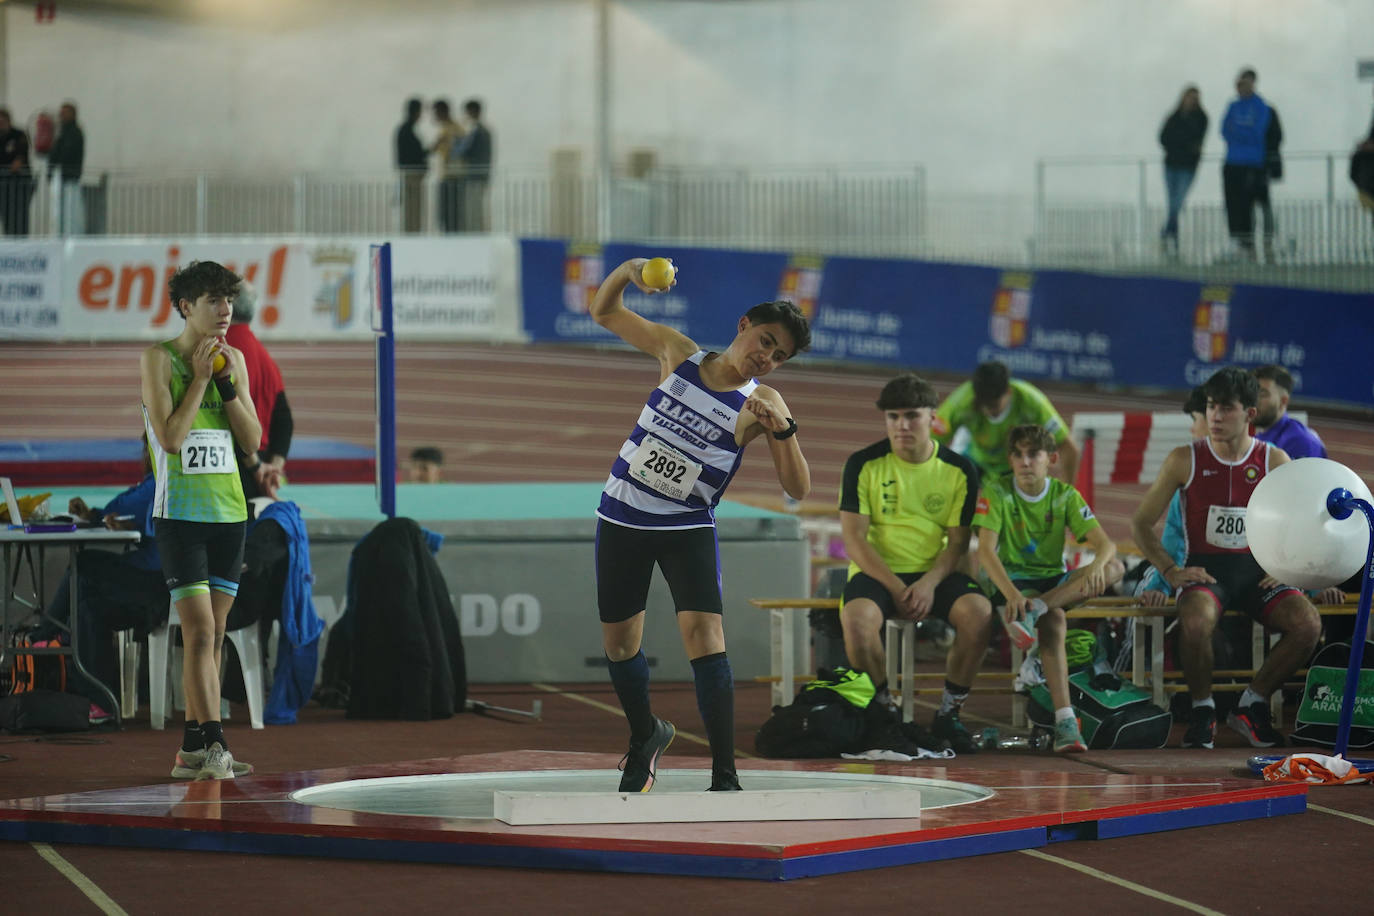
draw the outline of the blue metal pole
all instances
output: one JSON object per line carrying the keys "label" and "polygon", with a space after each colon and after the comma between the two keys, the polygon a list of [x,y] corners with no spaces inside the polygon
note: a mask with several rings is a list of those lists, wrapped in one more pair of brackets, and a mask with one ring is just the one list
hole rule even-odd
{"label": "blue metal pole", "polygon": [[1326,505],[1331,515],[1338,519],[1346,519],[1357,509],[1362,512],[1371,531],[1351,645],[1351,650],[1334,751],[1335,755],[1343,757],[1346,753],[1353,717],[1367,634],[1371,602],[1371,594],[1374,590],[1374,507],[1369,502],[1355,497],[1345,488],[1335,488],[1328,494]]}

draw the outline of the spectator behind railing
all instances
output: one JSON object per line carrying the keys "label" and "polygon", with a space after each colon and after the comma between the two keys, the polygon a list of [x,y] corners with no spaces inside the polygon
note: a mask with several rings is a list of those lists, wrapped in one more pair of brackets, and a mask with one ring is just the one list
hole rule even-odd
{"label": "spectator behind railing", "polygon": [[443,98],[432,102],[432,111],[439,130],[439,136],[429,150],[437,156],[440,178],[438,196],[438,211],[441,232],[448,234],[459,231],[460,226],[461,178],[461,164],[457,154],[458,145],[464,135],[461,125],[452,119],[450,103]]}
{"label": "spectator behind railing", "polygon": [[1197,86],[1189,85],[1184,90],[1175,109],[1166,119],[1159,132],[1159,141],[1165,152],[1164,167],[1165,184],[1168,200],[1168,216],[1161,233],[1162,252],[1168,256],[1178,256],[1178,218],[1195,177],[1209,121],[1207,114],[1200,105],[1200,94]]}
{"label": "spectator behind railing", "polygon": [[1253,69],[1244,69],[1237,78],[1236,87],[1238,96],[1228,107],[1220,130],[1228,146],[1223,169],[1223,185],[1229,228],[1234,246],[1231,256],[1255,261],[1254,208],[1258,203],[1262,211],[1266,260],[1272,263],[1275,226],[1269,192],[1270,181],[1282,179],[1282,165],[1279,152],[1283,137],[1277,112],[1255,90],[1257,75]]}
{"label": "spectator behind railing", "polygon": [[406,233],[417,233],[423,229],[423,182],[427,167],[427,157],[425,149],[415,130],[424,108],[421,98],[413,97],[406,102],[406,118],[395,132],[395,164],[400,172],[403,220],[402,227]]}
{"label": "spectator behind railing", "polygon": [[468,119],[467,129],[453,153],[461,161],[459,231],[488,231],[490,223],[488,217],[487,200],[493,156],[493,142],[491,132],[481,120],[482,104],[478,99],[469,99],[463,106]]}
{"label": "spectator behind railing", "polygon": [[9,109],[0,107],[0,230],[8,237],[24,237],[29,234],[30,216],[30,205],[35,185],[30,163],[29,140],[25,132],[14,125]]}
{"label": "spectator behind railing", "polygon": [[80,183],[84,160],[84,134],[77,122],[77,110],[75,104],[69,101],[62,104],[59,113],[59,128],[48,159],[60,235],[80,235],[86,232],[85,210]]}
{"label": "spectator behind railing", "polygon": [[1374,216],[1374,123],[1372,121],[1368,136],[1358,144],[1351,160],[1350,177],[1357,189],[1361,205]]}

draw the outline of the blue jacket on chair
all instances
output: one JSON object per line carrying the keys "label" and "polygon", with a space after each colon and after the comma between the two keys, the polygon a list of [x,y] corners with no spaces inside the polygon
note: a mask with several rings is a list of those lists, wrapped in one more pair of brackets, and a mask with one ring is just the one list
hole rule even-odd
{"label": "blue jacket on chair", "polygon": [[289,554],[288,568],[280,618],[281,626],[271,692],[264,711],[264,722],[268,724],[290,724],[296,722],[296,711],[307,703],[312,695],[318,660],[318,641],[325,625],[314,608],[311,585],[313,581],[306,528],[298,506],[292,502],[274,502],[265,508],[253,524],[269,520],[277,523],[287,535]]}

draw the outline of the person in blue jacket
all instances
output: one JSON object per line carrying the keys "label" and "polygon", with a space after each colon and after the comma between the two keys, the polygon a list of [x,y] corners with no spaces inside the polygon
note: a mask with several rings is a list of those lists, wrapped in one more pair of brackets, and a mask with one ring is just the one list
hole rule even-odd
{"label": "person in blue jacket", "polygon": [[[69,500],[68,513],[86,522],[116,530],[139,530],[144,536],[135,549],[121,553],[97,549],[83,549],[79,556],[78,620],[77,649],[83,667],[118,696],[119,688],[119,665],[112,635],[117,631],[131,629],[142,635],[162,625],[168,617],[169,599],[151,523],[156,480],[147,466],[145,449],[145,475],[139,483],[117,495],[104,506],[93,510],[79,497]],[[55,638],[70,616],[70,568],[60,581],[46,610],[46,620],[31,634],[34,639]],[[75,683],[72,688],[92,700],[91,719],[95,723],[112,717],[101,705],[109,701],[92,683]]]}
{"label": "person in blue jacket", "polygon": [[1227,145],[1222,177],[1229,232],[1239,255],[1250,260],[1255,259],[1254,208],[1258,203],[1264,211],[1266,246],[1271,248],[1274,226],[1269,197],[1269,181],[1281,176],[1278,153],[1283,136],[1277,113],[1255,90],[1256,74],[1253,69],[1245,69],[1238,75],[1236,85],[1238,96],[1229,104],[1221,125],[1221,133]]}

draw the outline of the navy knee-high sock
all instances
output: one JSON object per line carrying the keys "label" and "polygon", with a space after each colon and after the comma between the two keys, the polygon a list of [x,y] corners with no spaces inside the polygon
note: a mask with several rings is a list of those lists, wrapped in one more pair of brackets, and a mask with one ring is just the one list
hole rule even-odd
{"label": "navy knee-high sock", "polygon": [[713,774],[733,774],[735,770],[733,745],[734,735],[734,703],[732,671],[726,653],[721,652],[691,660],[698,706],[707,734],[712,755]]}
{"label": "navy knee-high sock", "polygon": [[651,711],[649,691],[649,667],[642,649],[633,658],[618,662],[608,660],[608,668],[614,689],[630,726],[631,740],[635,742],[647,740],[654,728],[654,718]]}

